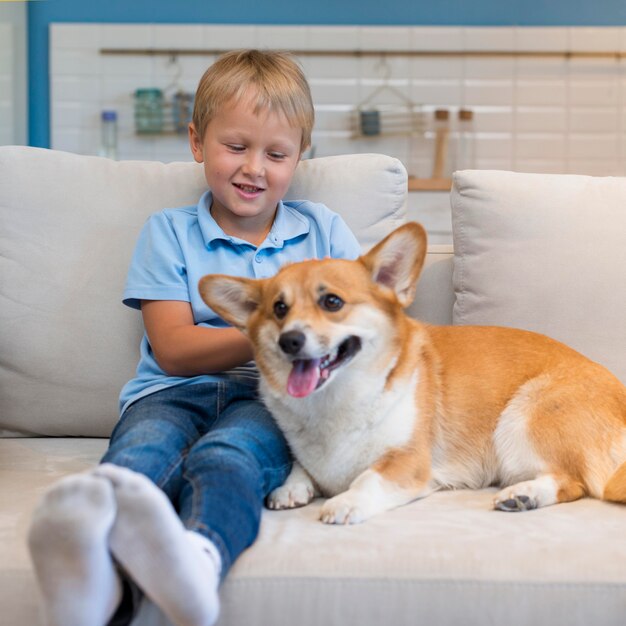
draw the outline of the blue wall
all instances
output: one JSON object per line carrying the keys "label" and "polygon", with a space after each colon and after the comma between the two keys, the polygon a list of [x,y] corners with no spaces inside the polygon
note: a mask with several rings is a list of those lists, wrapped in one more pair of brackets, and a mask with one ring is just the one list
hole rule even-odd
{"label": "blue wall", "polygon": [[42,2],[30,2],[28,7],[29,29],[29,143],[34,146],[49,147],[48,25],[52,22],[97,22],[196,23],[299,24],[429,25],[504,26],[613,26],[626,25],[626,0],[467,0],[387,0],[276,0],[239,0],[229,2],[209,0],[109,0],[103,3],[86,0],[46,0]]}

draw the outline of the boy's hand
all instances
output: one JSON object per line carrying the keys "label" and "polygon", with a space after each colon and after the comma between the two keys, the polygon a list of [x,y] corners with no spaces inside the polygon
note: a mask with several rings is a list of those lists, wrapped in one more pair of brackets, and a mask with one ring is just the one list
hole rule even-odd
{"label": "boy's hand", "polygon": [[224,371],[244,364],[253,359],[252,347],[247,337],[235,328],[211,329],[195,325],[191,305],[187,302],[177,301],[143,300],[141,306],[145,329],[157,363],[169,376],[191,376]]}

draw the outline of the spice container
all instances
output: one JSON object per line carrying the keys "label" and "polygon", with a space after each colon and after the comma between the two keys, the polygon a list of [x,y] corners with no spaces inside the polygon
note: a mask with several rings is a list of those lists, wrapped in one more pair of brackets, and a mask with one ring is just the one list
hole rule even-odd
{"label": "spice container", "polygon": [[135,92],[135,127],[137,133],[159,133],[163,131],[163,94],[161,90],[156,88],[149,88],[145,89],[137,89]]}
{"label": "spice container", "polygon": [[473,123],[473,111],[468,109],[460,109],[458,113],[458,131],[456,163],[456,169],[460,170],[467,169],[475,169],[475,139]]}
{"label": "spice container", "polygon": [[433,162],[432,178],[439,179],[446,177],[448,173],[448,152],[449,130],[449,111],[446,109],[436,109],[434,116],[435,148]]}

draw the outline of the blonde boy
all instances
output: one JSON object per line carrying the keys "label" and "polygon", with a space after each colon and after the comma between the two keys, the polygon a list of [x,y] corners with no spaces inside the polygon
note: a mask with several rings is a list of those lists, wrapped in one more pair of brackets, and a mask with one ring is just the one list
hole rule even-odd
{"label": "blonde boy", "polygon": [[257,278],[273,275],[284,263],[327,256],[357,258],[360,247],[341,218],[322,205],[305,201],[282,202],[303,151],[310,145],[314,112],[308,85],[300,67],[287,54],[249,50],[227,53],[205,72],[198,87],[189,138],[193,159],[203,164],[208,187],[196,206],[165,210],[150,217],[140,235],[128,275],[124,303],[141,311],[145,328],[137,374],[121,391],[119,420],[101,465],[89,473],[66,478],[46,493],[33,519],[29,541],[49,626],[99,626],[129,623],[139,608],[142,592],[177,626],[209,626],[219,613],[218,586],[239,554],[256,539],[264,498],[287,478],[292,460],[283,436],[257,396],[258,377],[247,337],[225,323],[202,302],[197,287],[201,275],[218,272]]}

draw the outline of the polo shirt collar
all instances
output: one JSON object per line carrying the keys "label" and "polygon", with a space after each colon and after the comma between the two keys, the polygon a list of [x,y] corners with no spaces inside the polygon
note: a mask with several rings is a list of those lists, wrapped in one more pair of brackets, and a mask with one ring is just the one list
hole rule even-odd
{"label": "polo shirt collar", "polygon": [[[283,247],[284,242],[299,237],[308,233],[310,229],[309,221],[297,211],[280,201],[277,210],[274,222],[265,241],[260,247]],[[212,203],[212,194],[209,189],[201,197],[197,205],[198,221],[205,245],[209,247],[214,241],[220,240],[238,244],[253,245],[248,242],[226,234],[213,218],[210,213],[210,207]]]}

